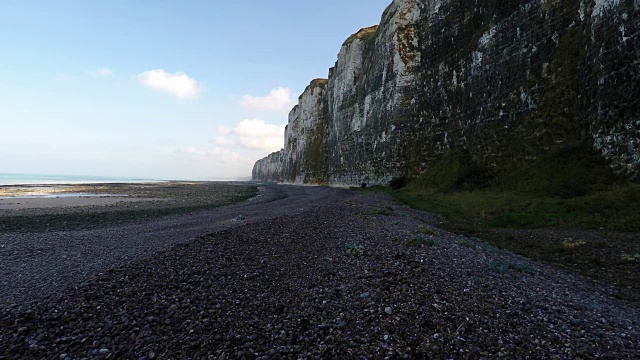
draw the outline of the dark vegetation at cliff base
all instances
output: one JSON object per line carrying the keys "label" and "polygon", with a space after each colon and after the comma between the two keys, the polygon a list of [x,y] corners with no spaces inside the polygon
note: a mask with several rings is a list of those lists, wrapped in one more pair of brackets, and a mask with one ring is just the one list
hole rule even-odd
{"label": "dark vegetation at cliff base", "polygon": [[522,193],[538,197],[574,198],[611,189],[617,185],[625,185],[624,181],[611,170],[602,155],[585,143],[549,152],[527,161],[503,161],[487,165],[483,159],[476,160],[468,150],[452,151],[430,164],[427,169],[412,182],[414,189],[433,189],[443,192],[450,192],[467,190],[490,189]]}
{"label": "dark vegetation at cliff base", "polygon": [[490,228],[513,228],[528,229],[560,226],[587,229],[604,229],[618,231],[640,231],[640,185],[631,184],[624,186],[619,186],[607,191],[599,192],[575,198],[565,199],[546,196],[536,196],[524,193],[486,189],[471,191],[440,192],[432,189],[423,189],[409,187],[402,190],[392,192],[395,198],[413,207],[442,215],[451,221],[464,221],[471,218]]}
{"label": "dark vegetation at cliff base", "polygon": [[640,185],[627,182],[614,174],[600,154],[582,145],[548,154],[526,163],[500,164],[490,167],[472,159],[468,151],[452,152],[434,162],[425,172],[414,179],[404,178],[394,178],[389,184],[392,189],[404,189],[393,194],[400,200],[414,207],[441,214],[452,220],[475,218],[490,227],[536,228],[554,226],[574,226],[582,228],[602,228],[618,231],[640,231]]}
{"label": "dark vegetation at cliff base", "polygon": [[520,167],[510,172],[494,173],[473,162],[465,152],[447,156],[433,165],[430,171],[414,179],[395,178],[388,188],[374,187],[375,191],[390,192],[397,200],[414,208],[428,211],[442,216],[441,227],[449,231],[480,238],[496,246],[531,258],[560,266],[584,275],[603,280],[620,288],[620,296],[635,301],[640,301],[640,285],[637,281],[637,275],[640,270],[640,185],[617,180],[595,156],[565,153],[539,160],[528,168]]}

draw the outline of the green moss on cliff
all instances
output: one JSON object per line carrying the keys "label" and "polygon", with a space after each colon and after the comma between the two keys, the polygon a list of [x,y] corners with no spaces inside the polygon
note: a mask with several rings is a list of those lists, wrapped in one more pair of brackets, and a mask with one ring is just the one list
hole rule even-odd
{"label": "green moss on cliff", "polygon": [[291,168],[291,172],[288,181],[291,183],[295,183],[298,173],[298,160],[294,161]]}
{"label": "green moss on cliff", "polygon": [[398,50],[401,59],[405,65],[413,64],[416,60],[419,53],[419,50],[416,45],[418,38],[414,26],[399,26],[397,32]]}
{"label": "green moss on cliff", "polygon": [[309,139],[309,143],[304,150],[305,163],[307,167],[306,172],[307,175],[305,179],[305,183],[314,183],[319,184],[327,182],[329,169],[328,162],[328,150],[326,142],[326,137],[328,124],[326,110],[324,114],[319,114],[322,118],[317,127],[314,131]]}

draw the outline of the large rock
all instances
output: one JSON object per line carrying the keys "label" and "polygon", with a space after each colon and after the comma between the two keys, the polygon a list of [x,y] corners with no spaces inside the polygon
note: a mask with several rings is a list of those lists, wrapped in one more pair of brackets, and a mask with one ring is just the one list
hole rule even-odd
{"label": "large rock", "polygon": [[329,72],[328,80],[314,80],[301,96],[298,105],[290,112],[283,150],[257,162],[253,172],[254,179],[298,183],[327,183],[344,185],[385,184],[394,176],[414,176],[429,170],[434,162],[451,152],[463,150],[471,155],[473,161],[497,172],[505,172],[525,164],[584,149],[595,149],[615,173],[627,178],[637,178],[640,167],[640,28],[640,0],[551,0],[519,1],[482,0],[395,0],[385,11],[379,26],[363,29],[349,38],[342,46],[335,66]]}

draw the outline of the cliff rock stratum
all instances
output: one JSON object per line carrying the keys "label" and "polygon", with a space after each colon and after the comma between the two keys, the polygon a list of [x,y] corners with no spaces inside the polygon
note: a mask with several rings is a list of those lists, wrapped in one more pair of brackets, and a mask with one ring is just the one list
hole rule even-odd
{"label": "cliff rock stratum", "polygon": [[[395,0],[384,12],[379,26],[362,29],[344,42],[328,78],[313,80],[290,113],[285,133],[284,148],[257,162],[253,169],[253,179],[283,182],[345,185],[386,184],[394,177],[416,177],[464,164],[474,181],[513,184],[530,177],[559,178],[566,182],[578,179],[587,186],[607,176],[638,181],[640,165],[640,0]],[[530,183],[531,188],[550,186],[546,181]]]}

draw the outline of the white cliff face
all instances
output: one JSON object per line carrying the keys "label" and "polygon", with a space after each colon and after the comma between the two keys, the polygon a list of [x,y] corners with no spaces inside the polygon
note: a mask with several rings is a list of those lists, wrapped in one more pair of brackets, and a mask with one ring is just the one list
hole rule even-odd
{"label": "white cliff face", "polygon": [[420,59],[421,55],[419,49],[418,36],[416,26],[421,17],[421,7],[416,0],[398,0],[393,2],[396,6],[395,15],[390,21],[390,25],[385,35],[390,36],[393,40],[393,53],[394,57],[393,66],[398,78],[396,82],[398,87],[411,85],[415,82],[417,73],[416,68],[420,63]]}
{"label": "white cliff face", "polygon": [[594,4],[592,12],[592,16],[594,19],[598,19],[608,10],[610,10],[619,5],[620,1],[621,0],[595,0],[595,4]]}
{"label": "white cliff face", "polygon": [[[384,169],[386,165],[381,161],[394,150],[384,144],[392,139],[395,127],[394,110],[407,101],[406,89],[415,86],[417,73],[415,69],[419,66],[420,60],[416,22],[420,19],[422,6],[416,0],[396,0],[386,10],[380,25],[374,33],[358,33],[352,41],[348,41],[342,46],[335,66],[330,73],[328,96],[330,115],[329,130],[327,136],[332,151],[329,155],[329,179],[331,183],[343,185],[353,185],[362,183],[381,184],[388,182],[395,174]],[[367,162],[353,161],[354,155],[359,158],[362,153],[370,154]]]}
{"label": "white cliff face", "polygon": [[[298,142],[304,142],[304,140],[300,139],[301,135],[300,126],[300,116],[299,105],[296,105],[290,112],[288,118],[288,124],[285,129],[285,142],[283,152],[283,168],[292,169],[293,167],[298,168],[298,159],[302,157],[298,150]],[[283,171],[283,182],[296,182],[296,177],[291,178],[291,174],[288,170],[286,177]]]}
{"label": "white cliff face", "polygon": [[316,79],[308,86],[299,98],[299,103],[292,110],[289,115],[289,122],[285,134],[284,181],[294,183],[323,182],[321,170],[326,173],[321,167],[326,163],[326,148],[324,144],[323,128],[326,123],[327,117],[325,96],[326,79]]}
{"label": "white cliff face", "polygon": [[[377,144],[389,141],[395,127],[391,122],[381,131],[376,130],[376,142],[364,142],[372,128],[377,128],[384,118],[405,100],[404,89],[415,84],[415,70],[420,60],[417,37],[414,25],[420,18],[420,7],[416,0],[396,0],[388,8],[382,21],[389,25],[379,32],[377,27],[364,29],[354,35],[341,47],[335,67],[331,70],[328,81],[315,80],[299,98],[299,104],[289,113],[289,121],[285,135],[285,143],[283,157],[283,181],[294,183],[323,182],[345,185],[350,185],[363,183],[380,184],[386,183],[395,175],[391,172],[380,174],[380,170],[375,161],[359,162],[354,163],[354,154],[364,154],[378,151],[380,160],[392,151]],[[364,63],[374,59],[376,69],[364,68]],[[317,129],[324,129],[322,135]],[[372,76],[372,69],[377,78]]]}
{"label": "white cliff face", "polygon": [[279,150],[281,151],[275,152],[255,163],[252,172],[252,178],[256,180],[262,180],[282,182],[283,178],[282,176],[283,170],[283,159],[284,149]]}
{"label": "white cliff face", "polygon": [[[360,131],[366,123],[366,116],[355,99],[357,90],[354,85],[362,78],[362,64],[365,45],[365,41],[357,38],[351,42],[343,45],[338,55],[338,59],[329,79],[329,111],[332,116],[338,116],[330,123],[330,137],[337,139],[343,139],[348,133]],[[338,154],[342,152],[342,148],[337,148]]]}
{"label": "white cliff face", "polygon": [[476,162],[495,168],[539,157],[550,151],[561,151],[563,146],[587,145],[600,150],[616,172],[631,178],[640,168],[639,148],[640,128],[637,118],[640,101],[634,84],[640,81],[640,69],[637,65],[640,42],[640,0],[624,2],[617,0],[542,0],[485,2],[459,2],[447,0],[394,0],[385,11],[379,26],[363,29],[349,38],[342,46],[327,80],[314,80],[299,98],[299,104],[290,112],[283,150],[259,161],[254,170],[254,178],[297,183],[329,183],[338,185],[385,184],[395,176],[417,176],[443,155],[456,149],[468,151]]}
{"label": "white cliff face", "polygon": [[[348,105],[349,100],[355,95],[356,89],[354,85],[362,75],[362,69],[363,55],[365,44],[363,40],[356,38],[351,42],[343,45],[338,55],[338,59],[331,78],[332,105],[330,110],[332,114],[339,114],[343,108]],[[363,122],[364,117],[361,110],[356,108],[349,122],[350,131],[360,131],[365,124]],[[360,104],[354,104],[356,107]]]}

